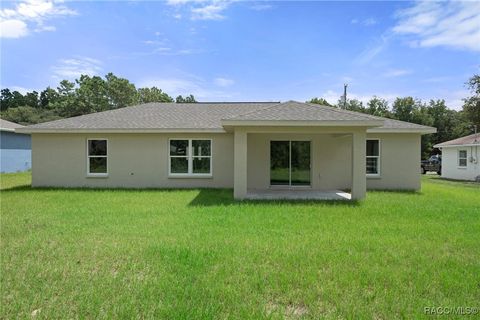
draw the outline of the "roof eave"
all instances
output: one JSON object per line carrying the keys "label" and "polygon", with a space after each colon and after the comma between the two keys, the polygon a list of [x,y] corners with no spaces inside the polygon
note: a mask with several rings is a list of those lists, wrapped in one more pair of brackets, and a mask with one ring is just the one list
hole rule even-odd
{"label": "roof eave", "polygon": [[437,132],[437,129],[432,127],[418,128],[385,128],[379,127],[381,128],[376,128],[368,129],[367,132],[370,133],[413,133],[428,134],[432,134]]}
{"label": "roof eave", "polygon": [[316,120],[253,120],[222,120],[221,122],[223,126],[233,126],[231,127],[240,126],[278,126],[293,127],[297,126],[328,127],[341,126],[366,127],[378,127],[384,125],[384,120],[332,120],[328,121]]}
{"label": "roof eave", "polygon": [[29,133],[27,134],[40,133],[44,134],[47,133],[225,133],[226,131],[222,128],[155,128],[151,129],[139,128],[126,128],[122,129],[108,128],[103,129],[95,128],[31,128],[25,127],[15,131],[21,133]]}
{"label": "roof eave", "polygon": [[477,144],[464,144],[446,145],[439,144],[432,146],[435,148],[440,148],[457,147],[480,147],[480,143],[475,143]]}

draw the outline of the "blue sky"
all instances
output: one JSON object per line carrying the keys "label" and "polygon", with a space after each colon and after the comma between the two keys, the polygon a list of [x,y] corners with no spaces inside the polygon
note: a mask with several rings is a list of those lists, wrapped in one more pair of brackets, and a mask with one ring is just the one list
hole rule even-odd
{"label": "blue sky", "polygon": [[349,96],[365,101],[375,94],[392,101],[394,97],[410,95],[421,99],[444,98],[451,108],[461,109],[461,99],[468,95],[464,82],[480,70],[480,2],[298,2],[192,1],[70,2],[36,1],[3,2],[0,14],[1,66],[1,86],[22,90],[41,90],[50,85],[56,87],[61,79],[74,79],[82,73],[103,75],[110,72],[129,79],[137,86],[156,86],[173,95],[193,93],[199,101],[249,101],[306,100],[312,97],[323,97],[335,103],[343,91],[343,83],[349,83]]}

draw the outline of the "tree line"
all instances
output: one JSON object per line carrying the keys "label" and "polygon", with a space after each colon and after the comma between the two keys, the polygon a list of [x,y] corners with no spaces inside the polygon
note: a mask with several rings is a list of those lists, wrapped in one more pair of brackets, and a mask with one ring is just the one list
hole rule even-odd
{"label": "tree line", "polygon": [[[56,89],[49,87],[40,92],[34,91],[23,94],[6,88],[1,90],[0,105],[0,118],[26,125],[120,108],[141,103],[160,102],[193,103],[197,102],[193,95],[173,97],[156,87],[137,88],[129,80],[115,76],[113,73],[108,73],[105,77],[82,75],[73,82],[66,80],[61,81]],[[400,120],[418,124],[436,127],[438,133],[422,136],[422,156],[425,157],[439,150],[433,150],[433,145],[472,133],[474,124],[480,129],[480,75],[473,75],[466,84],[471,92],[471,96],[464,99],[462,110],[458,111],[448,108],[444,100],[431,100],[426,102],[410,97],[397,97],[391,106],[386,99],[374,97],[365,104],[355,99],[340,100],[335,104],[331,104],[323,98],[312,98],[309,102],[360,112],[377,116]]]}
{"label": "tree line", "polygon": [[153,102],[164,102],[193,103],[197,101],[192,94],[185,97],[180,95],[175,99],[157,87],[136,88],[129,80],[115,76],[113,73],[108,73],[105,77],[82,75],[74,81],[62,80],[56,89],[49,87],[40,92],[34,91],[23,94],[18,91],[12,91],[7,88],[1,89],[0,106],[0,118],[24,125],[33,124],[92,113],[120,108],[137,104]]}
{"label": "tree line", "polygon": [[422,157],[427,157],[440,152],[432,147],[438,143],[458,138],[473,133],[475,125],[480,132],[480,75],[475,75],[470,78],[466,84],[472,95],[463,99],[463,105],[460,111],[449,109],[444,100],[440,99],[426,102],[412,97],[397,97],[390,107],[387,100],[375,96],[365,104],[357,99],[339,99],[336,104],[331,104],[323,98],[313,98],[307,102],[330,106],[368,114],[383,117],[429,126],[437,128],[437,134],[422,135]]}

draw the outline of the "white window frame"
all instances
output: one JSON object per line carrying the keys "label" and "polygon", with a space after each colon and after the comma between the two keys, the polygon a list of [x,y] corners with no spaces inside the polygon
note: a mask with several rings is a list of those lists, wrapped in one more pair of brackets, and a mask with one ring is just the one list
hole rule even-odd
{"label": "white window frame", "polygon": [[376,158],[377,160],[377,173],[374,174],[370,173],[366,173],[366,176],[369,177],[380,177],[381,175],[381,140],[376,138],[372,138],[370,139],[366,139],[366,141],[378,141],[378,156],[370,156],[366,155],[366,159],[371,158]]}
{"label": "white window frame", "polygon": [[[167,151],[168,161],[168,176],[174,178],[211,178],[213,175],[213,143],[212,139],[204,138],[169,138],[168,141]],[[187,156],[186,156],[188,163],[188,173],[171,173],[171,159],[176,157],[181,158],[185,158],[185,156],[174,156],[170,155],[170,142],[178,140],[188,140]],[[193,140],[200,141],[210,141],[210,156],[203,155],[201,156],[194,156],[192,150],[192,146]],[[193,173],[193,158],[210,158],[210,173]]]}
{"label": "white window frame", "polygon": [[[464,169],[467,168],[468,164],[468,153],[467,149],[459,149],[457,153],[457,164],[458,168]],[[465,165],[460,165],[460,160],[464,160],[463,159],[465,160]],[[465,153],[465,157],[461,157],[460,154],[460,153],[464,151]]]}
{"label": "white window frame", "polygon": [[[87,139],[86,148],[87,168],[87,176],[90,177],[108,177],[109,171],[109,161],[108,157],[109,151],[109,143],[108,139],[104,138],[89,138]],[[93,155],[93,156],[89,155],[89,142],[92,141],[97,141],[99,140],[106,141],[106,155],[104,156]],[[106,173],[91,173],[90,170],[90,158],[106,158],[107,160]]]}

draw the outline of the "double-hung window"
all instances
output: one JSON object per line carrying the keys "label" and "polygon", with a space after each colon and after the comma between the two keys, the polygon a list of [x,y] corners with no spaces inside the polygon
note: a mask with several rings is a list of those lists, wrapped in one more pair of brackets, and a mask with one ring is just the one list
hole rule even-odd
{"label": "double-hung window", "polygon": [[467,150],[459,150],[458,153],[458,167],[463,167],[461,168],[467,167]]}
{"label": "double-hung window", "polygon": [[200,177],[205,176],[211,176],[212,172],[212,163],[211,140],[207,139],[169,139],[169,176],[196,176]]}
{"label": "double-hung window", "polygon": [[379,176],[380,174],[380,143],[378,139],[370,139],[366,141],[366,174],[369,176]]}
{"label": "double-hung window", "polygon": [[107,139],[87,139],[87,174],[91,176],[104,176],[108,175],[107,158]]}

